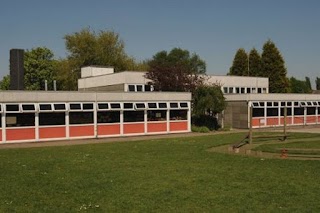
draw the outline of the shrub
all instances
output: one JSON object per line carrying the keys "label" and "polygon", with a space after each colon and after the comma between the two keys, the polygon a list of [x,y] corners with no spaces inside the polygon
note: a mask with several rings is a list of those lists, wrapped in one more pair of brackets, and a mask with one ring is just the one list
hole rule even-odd
{"label": "shrub", "polygon": [[192,132],[194,132],[207,133],[211,131],[205,126],[198,126],[192,125],[191,130],[192,128]]}
{"label": "shrub", "polygon": [[204,126],[208,128],[208,129],[212,131],[212,130],[216,130],[220,128],[220,126],[218,124],[217,118],[214,117],[209,115],[194,115],[192,118],[192,124],[196,126]]}

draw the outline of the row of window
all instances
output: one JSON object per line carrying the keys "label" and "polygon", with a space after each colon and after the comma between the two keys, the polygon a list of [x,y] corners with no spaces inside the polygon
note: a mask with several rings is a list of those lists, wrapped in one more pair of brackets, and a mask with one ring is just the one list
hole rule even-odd
{"label": "row of window", "polygon": [[[292,108],[287,108],[287,116],[293,116],[291,115],[299,116],[303,116],[305,113],[305,108],[306,110],[306,115],[317,115],[317,109],[318,111],[318,115],[320,112],[320,107],[306,107],[308,108],[300,107],[299,107]],[[252,116],[255,117],[264,117],[266,112],[266,116],[269,117],[275,116],[279,116],[279,108],[266,108],[266,110],[265,112],[265,108],[253,108],[252,112]],[[280,116],[284,116],[284,108],[280,108]]]}
{"label": "row of window", "polygon": [[[6,127],[29,126],[35,126],[35,113],[11,113],[6,115]],[[52,112],[48,113],[39,113],[39,126],[62,125],[66,125],[66,119],[65,112]],[[69,112],[69,124],[94,124],[94,112]],[[97,114],[97,123],[120,123],[120,111],[98,111]],[[123,111],[123,122],[144,122],[144,111]],[[167,110],[148,110],[147,113],[147,121],[167,121]],[[187,114],[188,110],[170,110],[169,115],[169,120],[187,120]]]}
{"label": "row of window", "polygon": [[[68,110],[71,111],[94,111],[94,103],[42,103],[38,104],[24,103],[22,104],[4,104],[4,108],[5,112],[9,113],[24,112],[38,112],[36,111],[45,112],[52,112],[54,111],[59,112],[64,112]],[[155,102],[153,103],[97,103],[97,111],[116,110],[135,110],[156,109],[188,109],[188,102],[172,102],[168,103],[164,102]],[[2,106],[0,103],[0,112],[2,112]]]}
{"label": "row of window", "polygon": [[234,93],[238,94],[255,93],[267,93],[267,88],[259,88],[243,87],[223,87],[223,93],[226,94],[230,94]]}
{"label": "row of window", "polygon": [[140,84],[136,85],[132,84],[130,85],[128,85],[128,91],[131,92],[146,92],[153,91],[153,87],[150,85],[138,85]]}
{"label": "row of window", "polygon": [[320,101],[299,101],[291,102],[293,101],[287,102],[282,102],[276,101],[274,102],[252,102],[252,106],[255,107],[266,107],[264,106],[271,107],[280,107],[278,106],[285,107],[293,107],[291,106],[298,107],[305,107],[320,106]]}

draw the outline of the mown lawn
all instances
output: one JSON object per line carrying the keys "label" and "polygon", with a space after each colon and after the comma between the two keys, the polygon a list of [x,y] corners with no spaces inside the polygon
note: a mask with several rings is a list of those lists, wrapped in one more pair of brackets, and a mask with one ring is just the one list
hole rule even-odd
{"label": "mown lawn", "polygon": [[82,145],[74,146],[0,150],[0,212],[137,212],[271,212],[320,212],[320,165],[319,161],[303,161],[272,159],[264,159],[208,152],[207,149],[214,146],[236,142],[243,138],[244,134],[228,134],[222,135],[132,142]]}

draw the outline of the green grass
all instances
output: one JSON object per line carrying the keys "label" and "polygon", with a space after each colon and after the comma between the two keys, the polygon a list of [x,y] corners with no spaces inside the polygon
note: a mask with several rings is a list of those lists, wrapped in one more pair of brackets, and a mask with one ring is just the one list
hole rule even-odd
{"label": "green grass", "polygon": [[206,136],[190,138],[183,138],[117,143],[96,144],[72,146],[0,150],[0,212],[141,212],[299,212],[320,212],[320,207],[320,165],[319,161],[303,161],[255,158],[208,152],[209,147],[238,142],[245,134],[228,134],[224,135]]}

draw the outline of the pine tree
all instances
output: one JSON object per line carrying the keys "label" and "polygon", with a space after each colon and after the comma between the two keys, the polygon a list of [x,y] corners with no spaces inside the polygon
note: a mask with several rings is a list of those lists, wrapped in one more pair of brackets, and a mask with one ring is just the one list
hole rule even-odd
{"label": "pine tree", "polygon": [[239,48],[236,53],[234,58],[233,63],[228,74],[228,75],[243,76],[247,76],[248,74],[248,58],[247,54],[243,48]]}
{"label": "pine tree", "polygon": [[316,90],[320,90],[320,78],[317,77],[315,81],[316,85]]}
{"label": "pine tree", "polygon": [[287,71],[286,69],[284,60],[281,54],[275,45],[271,40],[268,40],[263,46],[263,52],[261,58],[261,65],[262,77],[268,77],[269,79],[269,92],[274,93],[287,93],[289,90],[289,81],[287,77]]}
{"label": "pine tree", "polygon": [[254,48],[250,51],[249,56],[249,76],[261,76],[261,57],[257,50]]}

